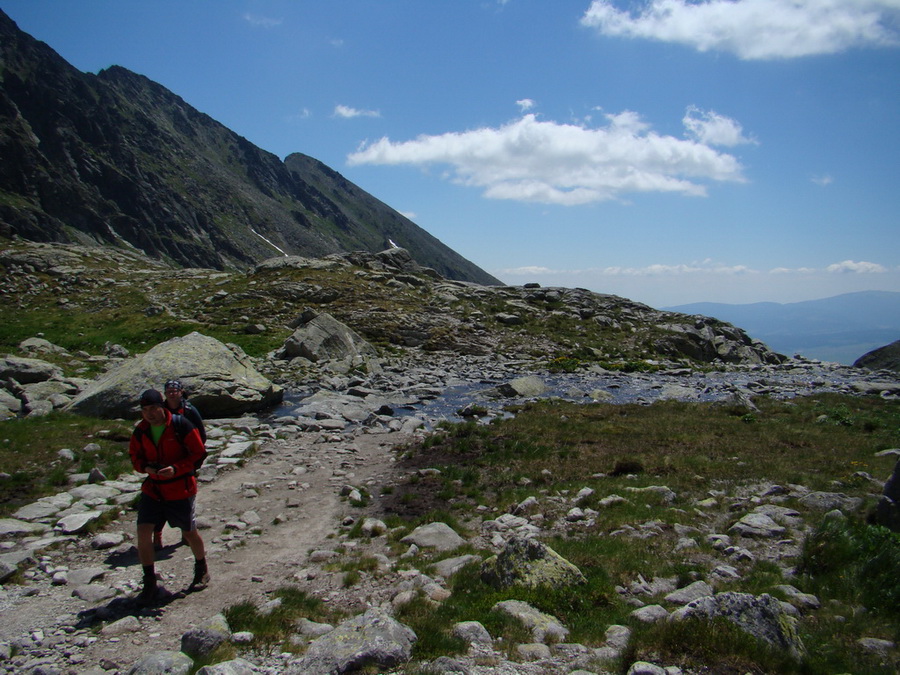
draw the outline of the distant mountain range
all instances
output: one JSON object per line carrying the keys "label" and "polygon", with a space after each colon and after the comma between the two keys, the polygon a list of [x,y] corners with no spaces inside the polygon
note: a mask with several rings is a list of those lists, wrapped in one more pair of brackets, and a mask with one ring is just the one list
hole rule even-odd
{"label": "distant mountain range", "polygon": [[416,262],[452,279],[495,285],[501,283],[409,220],[316,159],[296,152],[282,161],[196,109],[158,83],[116,65],[94,74],[78,71],[44,43],[24,33],[0,9],[0,237],[133,248],[180,266],[246,270],[263,259],[288,254],[310,257],[357,251],[379,252],[395,244],[409,251]]}
{"label": "distant mountain range", "polygon": [[812,358],[849,365],[868,352],[900,340],[900,292],[869,291],[851,293],[818,300],[782,304],[770,302],[747,304],[731,304],[702,302],[662,308],[671,311],[712,316],[744,329],[751,336],[761,340],[777,352],[791,356],[798,354]]}

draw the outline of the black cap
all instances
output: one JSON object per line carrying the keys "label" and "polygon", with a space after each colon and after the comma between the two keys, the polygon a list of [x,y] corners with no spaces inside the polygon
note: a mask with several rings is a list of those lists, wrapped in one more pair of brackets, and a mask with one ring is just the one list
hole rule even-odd
{"label": "black cap", "polygon": [[155,405],[163,406],[164,402],[162,394],[158,391],[154,389],[148,389],[143,392],[140,397],[140,407]]}
{"label": "black cap", "polygon": [[183,390],[184,387],[180,381],[175,379],[166,381],[164,388],[166,390],[172,389]]}

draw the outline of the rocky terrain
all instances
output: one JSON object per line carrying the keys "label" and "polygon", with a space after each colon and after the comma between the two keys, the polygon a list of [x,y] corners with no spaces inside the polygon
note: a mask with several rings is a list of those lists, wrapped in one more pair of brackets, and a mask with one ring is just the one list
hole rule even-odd
{"label": "rocky terrain", "polygon": [[[73,459],[97,451],[90,446],[55,449],[54,465],[68,466],[69,488],[19,506],[0,522],[0,673],[187,672],[219,645],[228,644],[240,658],[201,670],[206,673],[346,672],[366,662],[379,671],[466,673],[604,673],[626,654],[631,627],[610,624],[603,644],[570,644],[566,625],[517,602],[496,607],[531,627],[531,638],[507,645],[473,619],[453,629],[471,648],[428,663],[406,664],[417,636],[393,617],[410,601],[445,602],[455,574],[495,554],[504,562],[486,577],[501,579],[521,555],[568,569],[537,543],[557,535],[579,536],[607,508],[648,495],[686,515],[675,525],[637,518],[608,536],[657,539],[660,546],[706,570],[689,581],[655,577],[638,569],[616,592],[634,608],[631,623],[704,616],[754,617],[748,631],[789,654],[802,654],[790,623],[814,615],[819,601],[791,585],[796,558],[809,527],[826,513],[850,513],[882,492],[884,476],[856,476],[853,490],[821,491],[800,484],[736,483],[689,503],[664,483],[615,494],[594,474],[576,492],[539,491],[518,505],[476,507],[456,532],[436,521],[430,529],[398,532],[384,524],[402,501],[399,494],[436,471],[407,457],[406,448],[429,437],[442,420],[506,418],[510,405],[547,397],[578,402],[641,403],[669,400],[725,403],[752,416],[755,396],[789,399],[828,392],[897,399],[900,383],[893,372],[844,367],[776,354],[740,329],[710,317],[681,315],[581,289],[482,286],[452,281],[418,264],[402,249],[311,258],[275,257],[247,273],[173,268],[134,253],[88,247],[11,241],[0,252],[0,297],[8,311],[7,356],[0,360],[0,413],[10,421],[68,410],[98,418],[136,419],[135,393],[169,375],[179,375],[208,419],[210,457],[202,469],[198,513],[214,579],[209,589],[185,595],[192,557],[169,529],[157,568],[168,594],[154,607],[140,610],[133,601],[140,575],[134,547],[132,503],[141,477],[77,473]],[[344,618],[332,625],[300,621],[290,651],[253,650],[252,636],[232,631],[219,613],[245,600],[267,612],[278,606],[277,590],[296,585]],[[781,598],[715,590],[739,580],[758,559],[782,570]],[[859,646],[887,664],[897,663],[897,647],[878,636],[862,636]],[[660,673],[666,664],[624,663],[631,673]],[[370,561],[351,584],[347,575],[360,560]],[[421,500],[439,509],[440,495]]]}
{"label": "rocky terrain", "polygon": [[[449,410],[476,404],[497,415],[505,403],[564,389],[574,400],[734,399],[758,394],[791,397],[817,391],[900,395],[900,383],[879,373],[801,361],[735,368],[729,375],[680,370],[635,375],[599,371],[569,376],[530,372],[519,363],[481,356],[462,366],[456,359],[435,356],[428,360],[385,362],[377,378],[332,374],[315,396],[285,403],[275,414],[209,421],[211,459],[204,468],[198,510],[215,582],[207,589],[140,611],[133,602],[140,574],[133,545],[133,518],[127,511],[90,535],[81,532],[86,523],[133,495],[140,485],[136,476],[81,485],[28,506],[2,522],[3,565],[22,568],[20,583],[5,584],[0,599],[0,638],[5,672],[59,673],[150,672],[168,659],[176,673],[183,648],[197,656],[207,644],[196,635],[224,630],[213,618],[225,608],[245,599],[264,608],[276,589],[293,583],[351,616],[367,615],[369,622],[390,621],[389,613],[418,591],[438,601],[446,597],[447,579],[472,556],[451,557],[434,571],[428,558],[397,554],[384,532],[382,496],[407,475],[396,450],[443,418],[460,418]],[[859,499],[840,493],[813,492],[800,486],[756,485],[695,506],[707,515],[701,522],[692,517],[674,530],[638,521],[617,536],[658,537],[663,545],[690,552],[698,540],[713,540],[720,559],[711,562],[709,576],[681,589],[670,579],[646,579],[635,569],[634,584],[619,591],[634,604],[637,621],[656,621],[711,594],[718,580],[735,578],[749,559],[766,558],[789,571],[807,528],[805,518],[828,511],[853,510]],[[630,629],[611,625],[607,645],[566,644],[564,625],[517,648],[514,659],[474,626],[461,627],[473,644],[468,656],[455,656],[433,664],[434,672],[507,673],[605,672],[603,660],[621,653]],[[487,512],[466,523],[469,543],[486,554],[502,552],[509,542],[579,529],[591,516],[577,507],[581,495],[542,497],[509,513]],[[244,653],[223,672],[330,672],[323,666],[303,665],[296,654]],[[189,581],[190,555],[169,529],[158,567],[164,586],[177,592]],[[365,554],[379,561],[379,569],[348,588],[335,562]],[[457,548],[458,534],[444,534],[407,543],[425,551]],[[788,616],[814,612],[818,600],[793,590]],[[368,534],[361,539],[347,537],[350,525],[365,520]],[[896,656],[895,647],[873,639],[867,648]],[[803,512],[780,505],[791,497],[807,506]],[[323,627],[310,627],[299,642],[313,641]],[[353,498],[353,490],[372,496],[365,505]],[[637,663],[630,672],[663,672]],[[879,493],[882,485],[873,478],[868,492]],[[246,636],[227,635],[239,648]],[[386,400],[397,406],[396,414],[387,414]]]}

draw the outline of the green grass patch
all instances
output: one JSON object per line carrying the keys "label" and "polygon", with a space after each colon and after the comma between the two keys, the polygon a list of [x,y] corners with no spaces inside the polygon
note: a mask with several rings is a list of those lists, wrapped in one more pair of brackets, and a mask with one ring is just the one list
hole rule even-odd
{"label": "green grass patch", "polygon": [[297,633],[296,622],[302,618],[321,623],[337,623],[342,617],[329,608],[320,600],[295,587],[287,586],[273,592],[273,599],[279,599],[281,603],[270,612],[264,614],[252,601],[240,602],[225,609],[224,613],[232,632],[248,631],[253,633],[254,639],[250,646],[255,649],[271,653],[278,651],[297,651],[297,646],[290,643],[289,638]]}
{"label": "green grass patch", "polygon": [[[42,417],[7,420],[0,425],[0,465],[10,478],[0,481],[0,514],[7,514],[40,497],[58,492],[60,487],[66,485],[71,474],[85,472],[97,467],[110,479],[132,470],[127,446],[133,428],[130,422],[115,420],[104,420],[55,412]],[[60,458],[58,452],[64,448],[70,449],[75,455],[75,462]],[[98,448],[85,449],[94,443]]]}
{"label": "green grass patch", "polygon": [[741,675],[748,673],[782,675],[811,673],[807,665],[792,658],[784,652],[780,652],[757,640],[726,619],[718,619],[711,621],[690,619],[681,621],[664,621],[648,625],[636,626],[628,647],[623,655],[622,663],[627,665],[635,661],[648,661],[673,665],[692,672],[704,672]]}
{"label": "green grass patch", "polygon": [[815,592],[839,600],[848,605],[863,605],[870,611],[900,624],[900,534],[883,527],[867,524],[855,519],[826,519],[806,540],[799,568],[809,588]]}
{"label": "green grass patch", "polygon": [[[748,421],[746,411],[718,405],[663,402],[648,406],[591,404],[543,401],[518,407],[515,417],[480,425],[469,422],[445,424],[418,446],[407,447],[400,461],[407,470],[438,468],[441,475],[418,475],[386,497],[396,517],[410,525],[442,519],[453,523],[460,503],[472,493],[502,514],[529,495],[538,497],[538,512],[551,520],[563,517],[579,489],[590,486],[596,492],[578,505],[596,509],[591,526],[572,526],[567,533],[546,543],[582,570],[588,580],[587,587],[559,590],[492,589],[480,581],[478,564],[466,568],[451,580],[452,596],[437,607],[423,598],[402,608],[401,615],[420,635],[416,659],[431,659],[454,650],[453,623],[477,619],[507,645],[530,640],[515,623],[490,610],[497,601],[516,598],[560,619],[571,631],[570,641],[602,646],[609,624],[627,624],[637,629],[629,652],[618,667],[638,658],[689,668],[705,667],[724,673],[895,672],[896,663],[884,664],[856,643],[862,636],[898,640],[900,586],[894,578],[900,562],[895,534],[860,524],[864,513],[850,514],[855,526],[827,524],[810,537],[800,576],[787,583],[819,596],[823,607],[804,616],[800,629],[810,655],[802,664],[777,653],[725,622],[635,626],[629,605],[614,590],[644,577],[674,577],[680,587],[708,574],[710,556],[719,556],[702,537],[695,552],[675,553],[675,524],[690,524],[696,502],[713,494],[725,495],[707,509],[732,523],[741,514],[728,509],[738,496],[771,484],[801,484],[815,490],[838,491],[870,503],[873,486],[860,471],[879,477],[889,475],[894,460],[874,453],[900,444],[900,404],[874,397],[823,395],[789,401],[756,400],[759,411]],[[781,566],[763,559],[739,565],[741,577],[720,589],[782,597],[776,586],[786,583]],[[627,526],[639,528],[642,523],[656,523],[661,533],[648,538],[611,534]],[[672,503],[653,491],[635,492],[628,489],[664,485],[677,495]],[[616,493],[628,501],[601,507],[601,499]]]}

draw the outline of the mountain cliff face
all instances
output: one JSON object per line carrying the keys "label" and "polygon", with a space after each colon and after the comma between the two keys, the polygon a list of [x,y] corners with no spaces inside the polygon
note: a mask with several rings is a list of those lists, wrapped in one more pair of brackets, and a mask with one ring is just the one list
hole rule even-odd
{"label": "mountain cliff face", "polygon": [[243,269],[280,253],[313,257],[356,250],[375,252],[387,247],[388,238],[408,250],[417,261],[448,278],[491,285],[501,282],[447,247],[412,222],[316,160],[297,153],[283,161],[221,125],[157,83],[116,65],[95,75],[78,71],[42,42],[32,39],[0,10],[0,234],[33,240],[136,247],[151,256],[189,267]]}

